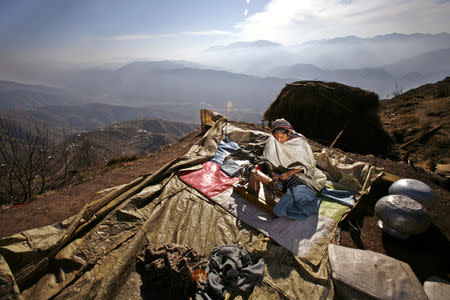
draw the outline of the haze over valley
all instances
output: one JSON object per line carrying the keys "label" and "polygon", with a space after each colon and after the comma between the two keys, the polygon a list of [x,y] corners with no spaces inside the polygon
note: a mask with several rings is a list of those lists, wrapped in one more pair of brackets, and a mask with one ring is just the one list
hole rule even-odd
{"label": "haze over valley", "polygon": [[198,112],[200,108],[213,109],[237,121],[260,122],[263,111],[275,100],[285,84],[300,80],[313,80],[337,82],[376,92],[381,100],[424,84],[441,80],[450,74],[450,37],[447,18],[450,7],[450,1],[433,1],[429,3],[400,1],[396,4],[383,0],[377,4],[354,1],[313,1],[270,0],[254,1],[248,0],[230,3],[186,3],[174,0],[163,3],[152,1],[138,1],[130,6],[121,3],[107,4],[102,1],[82,1],[72,4],[51,0],[40,5],[31,2],[20,5],[11,0],[1,3],[0,40],[4,41],[0,53],[0,106],[3,118],[7,115],[16,120],[28,118],[78,130],[88,130],[131,119],[154,118],[199,124]]}
{"label": "haze over valley", "polygon": [[[53,73],[42,77],[44,82],[57,88],[4,82],[0,85],[1,109],[6,110],[35,110],[30,113],[37,118],[50,120],[49,114],[66,120],[67,125],[85,130],[108,125],[115,121],[152,117],[198,123],[198,112],[200,108],[210,108],[228,115],[233,119],[259,122],[263,111],[276,97],[285,84],[298,80],[334,81],[376,92],[382,98],[391,98],[395,89],[404,91],[426,83],[438,81],[450,74],[450,36],[447,32],[435,35],[415,34],[410,35],[392,34],[366,39],[350,37],[308,42],[299,46],[287,47],[268,41],[237,43],[221,47],[212,47],[203,52],[198,61],[211,65],[175,60],[131,62],[117,68],[86,68]],[[113,109],[118,116],[107,122],[102,122],[103,116]],[[71,116],[91,116],[91,122],[78,122]],[[40,82],[39,78],[29,78],[25,75],[24,82]],[[392,55],[380,55],[384,48],[392,50]],[[98,121],[94,120],[92,114],[95,110]],[[415,51],[407,51],[408,47]]]}

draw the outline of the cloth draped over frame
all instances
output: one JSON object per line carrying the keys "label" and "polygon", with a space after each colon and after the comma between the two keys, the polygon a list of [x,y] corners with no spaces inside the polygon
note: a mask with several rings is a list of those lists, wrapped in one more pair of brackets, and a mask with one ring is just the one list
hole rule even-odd
{"label": "cloth draped over frame", "polygon": [[304,136],[298,133],[292,132],[293,136],[284,143],[280,143],[271,135],[266,142],[263,157],[269,161],[276,169],[284,169],[288,170],[302,168],[304,169],[304,173],[298,173],[294,175],[302,182],[317,193],[321,191],[324,187],[327,179],[325,174],[316,167],[316,162],[314,158],[314,155],[308,142]]}

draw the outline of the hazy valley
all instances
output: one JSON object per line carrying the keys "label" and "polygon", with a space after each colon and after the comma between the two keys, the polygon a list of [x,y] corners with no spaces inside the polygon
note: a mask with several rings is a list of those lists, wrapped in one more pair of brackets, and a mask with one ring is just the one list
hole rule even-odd
{"label": "hazy valley", "polygon": [[[183,61],[136,61],[112,68],[87,67],[70,69],[63,72],[41,72],[42,77],[22,78],[27,82],[44,82],[49,85],[28,84],[10,81],[0,81],[0,120],[3,132],[10,126],[17,138],[25,140],[37,134],[43,136],[50,145],[54,145],[66,162],[65,171],[80,169],[135,155],[142,156],[157,151],[163,146],[175,142],[181,137],[199,126],[199,109],[204,108],[216,111],[232,120],[259,124],[264,112],[288,83],[300,80],[309,80],[325,82],[336,82],[376,92],[381,99],[402,95],[407,89],[429,83],[440,81],[450,74],[450,34],[443,33],[434,35],[415,34],[411,35],[393,34],[368,38],[348,37],[308,42],[300,45],[286,46],[268,41],[243,42],[208,48],[195,62]],[[390,120],[391,114],[395,115],[390,106],[382,105],[381,116],[385,126],[399,145],[430,137],[427,132],[439,123],[438,135],[446,134],[448,125],[440,117],[413,131],[407,130],[409,117],[401,118],[399,122]],[[404,160],[412,159],[426,169],[434,171],[438,162],[429,158],[437,153],[436,147],[446,147],[445,137],[434,141],[428,156],[421,155],[421,147],[412,142],[398,151],[398,157]],[[442,115],[441,111],[447,102],[438,101],[436,116]],[[436,96],[419,94],[412,99],[420,99]],[[55,167],[54,175],[60,174],[61,170]],[[416,110],[411,109],[404,113],[414,114]],[[403,100],[390,101],[381,103],[396,103]],[[415,100],[407,106],[417,106]],[[448,89],[447,79],[443,86]],[[30,71],[28,76],[36,76]]]}
{"label": "hazy valley", "polygon": [[[136,117],[155,117],[171,120],[190,122],[198,122],[198,109],[208,108],[227,114],[231,119],[254,122],[259,122],[264,109],[274,100],[285,84],[298,80],[333,81],[376,92],[380,99],[391,98],[397,94],[424,84],[441,80],[450,74],[450,37],[449,33],[433,34],[393,34],[370,38],[348,37],[313,41],[297,45],[286,46],[268,41],[241,42],[223,46],[215,46],[205,50],[194,62],[182,61],[135,61],[112,68],[98,67],[66,68],[64,72],[55,66],[29,66],[29,70],[16,78],[26,82],[39,82],[60,88],[50,89],[44,86],[20,86],[16,82],[14,87],[0,86],[1,108],[6,109],[36,110],[32,113],[42,115],[42,106],[78,105],[88,103],[97,103],[129,107],[123,109],[123,118],[117,116],[116,121],[124,121],[134,113],[130,107],[139,108]],[[51,108],[52,114],[69,119],[67,109]],[[72,107],[73,117],[83,111],[92,110],[92,105],[89,109]],[[97,106],[98,118],[102,119],[100,110],[111,111],[115,109],[105,106]],[[33,68],[40,68],[40,76],[35,75]],[[97,125],[102,126],[101,120]],[[2,78],[10,80],[15,78]]]}

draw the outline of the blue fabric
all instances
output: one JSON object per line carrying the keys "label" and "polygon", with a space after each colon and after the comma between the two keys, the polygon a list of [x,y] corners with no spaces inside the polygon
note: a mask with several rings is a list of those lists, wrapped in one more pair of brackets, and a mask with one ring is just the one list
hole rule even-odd
{"label": "blue fabric", "polygon": [[229,158],[220,166],[220,170],[222,171],[230,177],[234,177],[239,176],[243,167],[242,167],[236,162],[233,159]]}
{"label": "blue fabric", "polygon": [[345,205],[349,207],[353,207],[355,204],[355,200],[353,192],[345,190],[333,190],[328,188],[324,188],[321,192],[321,196],[328,198],[326,199],[341,204]]}
{"label": "blue fabric", "polygon": [[225,137],[220,143],[217,151],[213,158],[210,160],[212,161],[221,165],[222,165],[225,158],[225,157],[239,149],[240,149],[239,145],[227,137]]}
{"label": "blue fabric", "polygon": [[318,211],[320,198],[316,194],[314,191],[305,185],[297,185],[287,191],[280,199],[273,209],[274,214],[280,217],[286,217],[298,219],[302,220],[312,215],[317,214]]}

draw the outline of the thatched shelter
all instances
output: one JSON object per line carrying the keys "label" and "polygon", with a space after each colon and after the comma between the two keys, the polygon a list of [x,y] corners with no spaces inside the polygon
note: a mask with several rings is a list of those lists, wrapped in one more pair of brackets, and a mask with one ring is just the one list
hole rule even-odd
{"label": "thatched shelter", "polygon": [[309,81],[298,81],[285,86],[277,98],[264,113],[263,119],[271,122],[276,119],[282,117],[288,120],[296,130],[308,137],[329,146],[344,129],[335,146],[339,147],[345,150],[354,152],[387,155],[392,144],[390,137],[383,128],[378,115],[379,105],[378,95],[372,92],[333,82]]}

